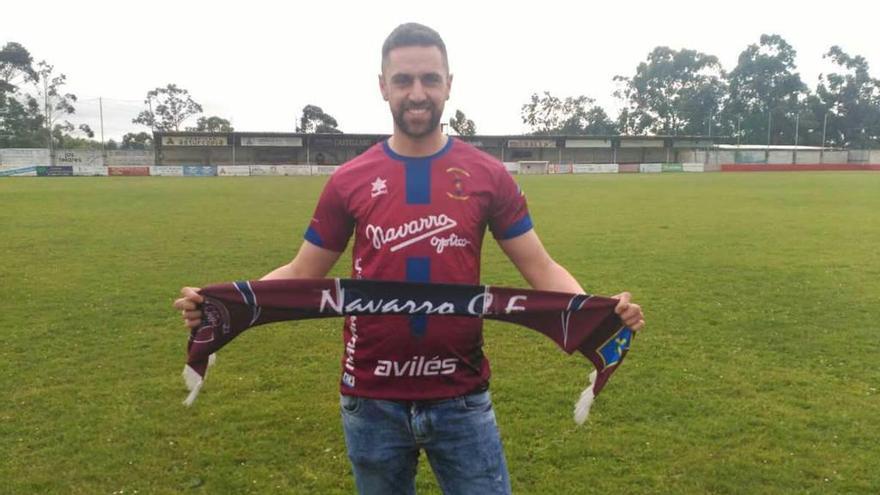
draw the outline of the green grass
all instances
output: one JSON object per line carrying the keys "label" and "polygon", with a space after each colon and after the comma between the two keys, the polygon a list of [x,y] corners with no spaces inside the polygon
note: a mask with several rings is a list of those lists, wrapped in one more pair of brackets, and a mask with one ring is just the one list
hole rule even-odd
{"label": "green grass", "polygon": [[[642,175],[521,177],[540,236],[552,254],[591,292],[606,295],[629,289],[645,309],[648,326],[594,408],[589,424],[576,428],[569,412],[589,370],[583,359],[565,356],[539,334],[499,323],[486,324],[487,353],[492,360],[494,397],[515,493],[695,493],[877,493],[880,482],[880,327],[880,173],[850,173]],[[258,277],[292,258],[321,187],[322,178],[2,178],[0,186],[0,489],[5,493],[352,493],[353,487],[338,416],[338,365],[342,351],[341,320],[281,324],[249,333],[225,351],[194,408],[181,406],[185,391],[179,377],[187,333],[170,305],[180,286]],[[484,251],[484,283],[523,286],[523,281],[492,242]],[[423,493],[438,492],[424,458],[417,487]],[[345,276],[347,256],[333,273]]]}

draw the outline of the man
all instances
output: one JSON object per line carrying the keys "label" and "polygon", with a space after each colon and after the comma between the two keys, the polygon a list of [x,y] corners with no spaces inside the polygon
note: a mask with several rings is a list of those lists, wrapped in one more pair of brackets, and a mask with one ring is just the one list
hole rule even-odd
{"label": "man", "polygon": [[[379,86],[393,116],[394,134],[338,169],[325,186],[299,252],[291,262],[267,274],[263,279],[324,278],[354,235],[353,278],[448,283],[478,284],[482,238],[487,226],[501,247],[532,288],[574,293],[585,292],[569,272],[552,260],[534,231],[523,194],[500,162],[462,141],[442,135],[439,125],[452,82],[444,42],[433,29],[414,23],[398,26],[384,42]],[[444,493],[510,493],[508,473],[488,389],[489,364],[482,352],[482,319],[455,317],[397,316],[347,317],[344,327],[345,352],[342,359],[341,405],[346,444],[360,494],[413,493],[419,451],[423,448]],[[188,327],[196,327],[200,320],[198,288],[185,288],[174,306],[182,311]],[[616,310],[627,325],[637,331],[645,325],[640,308],[623,292]]]}

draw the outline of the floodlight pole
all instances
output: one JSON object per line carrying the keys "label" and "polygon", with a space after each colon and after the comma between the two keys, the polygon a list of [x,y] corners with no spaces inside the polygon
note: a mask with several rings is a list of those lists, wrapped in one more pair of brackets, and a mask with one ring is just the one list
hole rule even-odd
{"label": "floodlight pole", "polygon": [[102,97],[99,97],[99,112],[100,118],[101,136],[102,152],[103,158],[106,164],[106,153],[104,133],[103,107],[102,102]]}
{"label": "floodlight pole", "polygon": [[741,117],[738,117],[737,124],[737,132],[736,130],[737,138],[737,146],[739,146],[741,141],[740,129],[741,121]]}
{"label": "floodlight pole", "polygon": [[828,113],[826,112],[823,119],[823,124],[822,143],[822,147],[824,150],[826,139],[827,121]]}
{"label": "floodlight pole", "polygon": [[54,145],[52,137],[51,119],[49,103],[48,86],[47,78],[44,76],[44,105],[46,121],[48,146],[50,153],[50,165],[54,166],[55,162],[55,158]]}

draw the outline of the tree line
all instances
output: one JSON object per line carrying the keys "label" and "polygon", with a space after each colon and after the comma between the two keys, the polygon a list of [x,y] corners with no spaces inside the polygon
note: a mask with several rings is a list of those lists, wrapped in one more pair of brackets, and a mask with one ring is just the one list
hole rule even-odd
{"label": "tree line", "polygon": [[[630,76],[616,75],[613,80],[617,87],[613,95],[621,101],[622,109],[614,119],[592,98],[585,95],[558,97],[548,92],[534,93],[520,109],[522,121],[534,135],[666,135],[721,136],[734,143],[824,145],[855,148],[880,147],[880,79],[871,77],[868,61],[862,56],[849,54],[835,44],[824,55],[834,69],[819,76],[815,89],[810,89],[797,71],[795,49],[779,35],[765,34],[740,53],[736,66],[727,72],[715,56],[690,49],[675,50],[661,45],[653,49]],[[65,91],[67,77],[45,61],[35,62],[25,46],[10,41],[0,51],[0,147],[101,147],[88,124],[75,125],[77,96]],[[203,107],[183,88],[171,83],[147,92],[143,109],[131,122],[158,131],[232,132],[233,126],[227,118],[203,115]],[[317,105],[307,104],[295,124],[296,133],[341,133],[337,120]],[[119,143],[111,140],[104,144],[109,149],[151,149],[153,132],[127,132]],[[459,135],[475,135],[477,125],[459,109],[447,123]],[[191,118],[197,118],[194,126],[183,126]]]}
{"label": "tree line", "polygon": [[[48,148],[52,149],[101,148],[102,142],[94,140],[95,134],[88,124],[76,124],[76,106],[79,98],[66,90],[67,77],[45,61],[35,62],[29,51],[20,43],[8,42],[0,50],[0,148]],[[103,145],[107,149],[129,149],[140,150],[152,148],[152,131],[232,132],[234,128],[229,120],[215,115],[203,116],[203,107],[186,90],[172,83],[146,92],[144,109],[132,119],[132,123],[147,127],[151,131],[129,132],[123,136],[120,142],[111,139]],[[304,107],[296,125],[296,132],[311,133],[340,133],[337,121],[318,106],[309,104]],[[185,121],[196,118],[195,126],[184,126]]]}
{"label": "tree line", "polygon": [[620,100],[623,108],[614,120],[588,96],[559,98],[548,93],[534,94],[521,110],[522,121],[536,134],[652,135],[696,135],[725,136],[731,143],[825,145],[855,148],[880,147],[880,80],[871,77],[868,62],[863,56],[847,54],[840,46],[831,46],[823,57],[831,62],[832,70],[819,76],[815,89],[810,89],[797,72],[795,49],[779,35],[765,34],[740,53],[735,68],[725,71],[716,56],[689,49],[676,50],[663,46],[655,47],[630,76],[615,75],[614,82],[619,86],[613,95]]}

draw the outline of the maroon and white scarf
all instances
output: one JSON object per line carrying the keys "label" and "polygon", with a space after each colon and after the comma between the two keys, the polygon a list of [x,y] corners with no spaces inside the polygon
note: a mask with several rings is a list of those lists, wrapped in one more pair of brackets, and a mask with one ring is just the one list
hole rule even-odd
{"label": "maroon and white scarf", "polygon": [[589,375],[589,383],[575,406],[575,421],[581,425],[586,419],[593,401],[625,357],[634,336],[615,313],[616,299],[589,295],[472,285],[438,284],[342,279],[300,279],[240,282],[212,285],[200,290],[205,302],[201,305],[202,325],[191,332],[188,344],[188,356],[183,376],[190,393],[184,403],[191,406],[201,389],[209,366],[214,360],[214,353],[250,327],[273,322],[354,315],[398,315],[467,316],[510,322],[541,332],[569,354],[578,351],[596,367]]}

